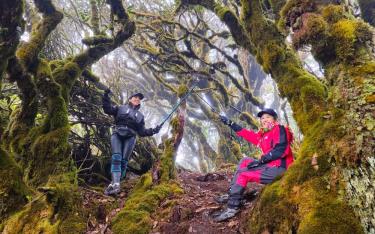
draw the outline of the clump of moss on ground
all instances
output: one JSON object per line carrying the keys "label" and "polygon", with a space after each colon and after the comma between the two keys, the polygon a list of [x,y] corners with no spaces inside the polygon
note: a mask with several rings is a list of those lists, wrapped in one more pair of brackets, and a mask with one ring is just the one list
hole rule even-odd
{"label": "clump of moss on ground", "polygon": [[171,181],[169,182],[163,182],[158,185],[153,185],[152,181],[151,172],[143,175],[132,191],[123,209],[116,217],[112,223],[112,230],[116,233],[136,233],[134,234],[148,233],[152,226],[151,219],[151,215],[156,209],[162,201],[173,194],[183,193],[183,191],[176,182]]}

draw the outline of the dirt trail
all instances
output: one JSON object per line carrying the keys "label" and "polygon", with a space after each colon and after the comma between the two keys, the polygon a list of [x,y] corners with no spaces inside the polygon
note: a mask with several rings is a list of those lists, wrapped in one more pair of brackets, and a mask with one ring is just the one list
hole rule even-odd
{"label": "dirt trail", "polygon": [[[202,234],[219,234],[246,233],[245,229],[247,214],[252,208],[252,201],[254,197],[250,191],[259,190],[260,186],[254,184],[247,188],[246,197],[246,201],[240,213],[235,217],[225,222],[217,223],[212,220],[212,214],[219,211],[225,206],[216,203],[214,197],[227,192],[232,176],[228,171],[223,170],[219,172],[206,174],[202,174],[183,171],[179,173],[178,179],[185,192],[184,194],[177,197],[172,197],[162,203],[153,215],[153,226],[150,233],[155,234],[197,233]],[[112,219],[121,209],[126,201],[127,191],[130,191],[132,187],[136,182],[136,178],[131,178],[122,184],[122,192],[116,198],[105,196],[101,193],[84,189],[83,192],[86,207],[92,207],[93,213],[88,220],[87,229],[87,234],[102,233],[109,234],[113,232],[110,229],[110,223]]]}

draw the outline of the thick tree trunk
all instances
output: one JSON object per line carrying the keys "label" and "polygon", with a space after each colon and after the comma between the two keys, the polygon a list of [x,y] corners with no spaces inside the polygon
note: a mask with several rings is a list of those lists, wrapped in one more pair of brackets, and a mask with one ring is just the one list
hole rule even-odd
{"label": "thick tree trunk", "polygon": [[[22,179],[22,171],[9,153],[3,150],[5,144],[3,140],[1,140],[0,149],[0,179],[1,177],[0,185],[0,220],[4,220],[11,214],[26,204],[27,198],[31,193],[30,189],[25,184]],[[22,18],[23,8],[23,2],[19,0],[13,1],[2,1],[0,4],[0,61],[0,90],[1,92],[2,85],[3,73],[5,72],[9,59],[14,58],[16,49],[19,43],[20,33],[23,29],[23,22]],[[3,131],[0,126],[0,140],[2,139]],[[1,226],[2,222],[0,222],[0,231],[2,230]]]}

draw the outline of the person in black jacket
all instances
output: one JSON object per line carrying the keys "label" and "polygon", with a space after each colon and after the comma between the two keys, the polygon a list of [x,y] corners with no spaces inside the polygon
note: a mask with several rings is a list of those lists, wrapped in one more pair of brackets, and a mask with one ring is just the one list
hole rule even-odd
{"label": "person in black jacket", "polygon": [[120,192],[120,180],[125,177],[129,158],[134,148],[136,140],[136,134],[142,137],[151,136],[159,132],[162,126],[160,124],[154,128],[145,129],[145,125],[144,116],[139,110],[141,104],[141,100],[145,97],[142,93],[136,93],[130,96],[127,104],[116,106],[113,105],[109,96],[110,91],[108,88],[103,95],[103,109],[106,114],[114,116],[115,121],[115,125],[113,133],[111,137],[111,145],[112,153],[111,170],[112,180],[108,187],[106,188],[104,193],[107,195],[116,194]]}

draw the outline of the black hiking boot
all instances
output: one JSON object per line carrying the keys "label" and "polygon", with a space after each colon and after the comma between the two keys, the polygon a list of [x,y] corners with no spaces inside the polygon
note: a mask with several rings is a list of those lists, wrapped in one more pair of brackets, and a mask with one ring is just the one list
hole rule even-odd
{"label": "black hiking boot", "polygon": [[[258,196],[259,192],[260,191],[254,190],[251,191],[247,193],[245,193],[243,199],[241,199],[241,204],[244,205],[245,203],[253,200]],[[229,194],[224,194],[214,197],[214,199],[217,203],[222,204],[226,204],[228,202],[229,198]]]}
{"label": "black hiking boot", "polygon": [[230,208],[228,207],[220,213],[216,215],[213,219],[216,222],[221,222],[229,219],[233,217],[238,213],[240,212],[240,208]]}
{"label": "black hiking boot", "polygon": [[214,197],[214,199],[217,203],[222,204],[226,204],[228,202],[229,198],[229,194],[225,194],[218,196]]}

